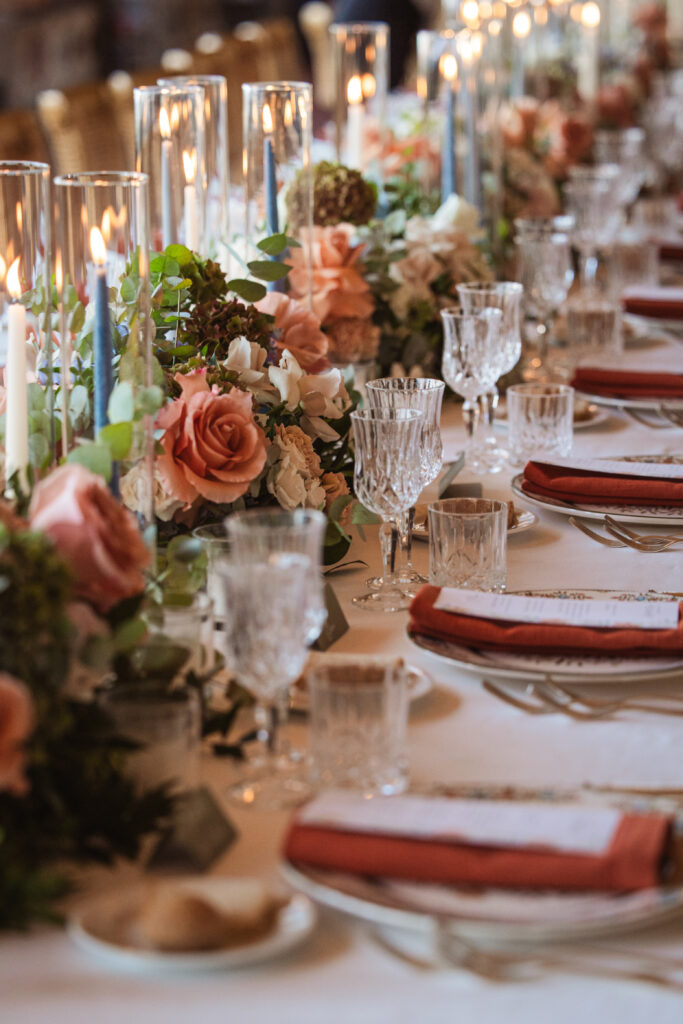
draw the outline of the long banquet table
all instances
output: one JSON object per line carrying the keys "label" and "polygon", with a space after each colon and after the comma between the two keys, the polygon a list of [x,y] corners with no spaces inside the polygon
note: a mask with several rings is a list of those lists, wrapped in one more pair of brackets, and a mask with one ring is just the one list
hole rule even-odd
{"label": "long banquet table", "polygon": [[[27,935],[0,937],[0,1020],[12,1024],[102,1024],[124,1020],[157,1024],[194,1020],[206,1024],[221,1021],[381,1024],[408,1021],[517,1021],[562,1024],[582,1018],[590,1021],[671,1024],[682,1020],[683,996],[651,985],[602,979],[555,971],[526,982],[492,983],[458,969],[413,967],[379,945],[365,925],[331,911],[322,911],[319,926],[306,945],[278,960],[235,972],[171,977],[117,973],[79,949],[59,929],[39,929]],[[683,718],[631,713],[600,721],[577,722],[560,715],[534,717],[501,703],[483,690],[478,678],[442,664],[412,646],[406,636],[407,613],[384,615],[356,611],[349,601],[363,586],[368,570],[357,569],[331,578],[352,629],[333,648],[340,651],[402,655],[431,674],[436,686],[411,712],[409,734],[412,778],[419,782],[498,783],[569,788],[583,784],[683,787]],[[683,590],[683,549],[654,554],[602,547],[573,528],[564,516],[540,511],[537,527],[510,539],[508,550],[508,589],[606,588],[618,590]],[[228,809],[241,834],[213,869],[216,874],[276,874],[278,851],[286,821],[286,814],[236,810]],[[575,432],[574,453],[586,456],[683,452],[683,431],[674,427],[652,431],[617,411],[599,426]],[[618,936],[623,947],[663,952],[683,960],[683,920],[632,936]],[[671,339],[647,349],[627,350],[622,364],[683,368],[683,340]],[[463,432],[456,406],[445,408],[443,433],[447,457],[463,445]],[[378,569],[379,551],[376,529],[368,529],[366,542],[355,539],[349,557],[366,559],[372,571]],[[204,763],[205,778],[220,798],[231,768],[207,754]],[[122,885],[137,869],[121,868],[115,875],[87,875],[86,890]],[[509,473],[483,479],[485,496],[510,498]],[[416,567],[427,571],[428,545],[414,544]],[[465,471],[458,480],[472,480]]]}

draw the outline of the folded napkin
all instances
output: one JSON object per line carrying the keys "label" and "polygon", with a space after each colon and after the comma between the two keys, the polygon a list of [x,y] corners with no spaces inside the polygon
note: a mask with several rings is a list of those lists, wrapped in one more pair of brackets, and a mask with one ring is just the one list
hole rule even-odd
{"label": "folded napkin", "polygon": [[560,624],[549,622],[524,622],[497,620],[442,610],[434,607],[441,589],[425,584],[410,605],[410,632],[453,642],[470,647],[508,651],[575,655],[580,652],[588,655],[661,656],[667,654],[683,654],[683,617],[679,605],[679,622],[675,629],[641,629],[627,626],[606,628]]}
{"label": "folded napkin", "polygon": [[683,261],[683,242],[665,241],[659,242],[659,256],[661,260],[671,262]]}
{"label": "folded napkin", "polygon": [[[551,889],[570,891],[632,891],[659,885],[670,845],[671,819],[660,815],[619,814],[610,812],[609,828],[597,844],[556,843],[530,840],[521,844],[513,831],[514,840],[489,837],[483,841],[460,836],[458,830],[413,828],[388,820],[386,807],[381,809],[383,824],[371,830],[353,812],[330,825],[323,819],[310,821],[305,809],[295,816],[285,840],[284,855],[292,863],[347,873],[446,884],[480,885],[489,887]],[[463,801],[465,821],[469,812],[473,817],[505,815],[509,827],[524,829],[535,808],[509,802]],[[432,819],[441,810],[448,816],[448,802],[441,798],[430,808],[430,798],[389,797],[393,819],[406,815],[400,801],[416,802],[422,800],[422,814]],[[547,805],[541,809],[545,828],[566,831],[576,809],[565,805]]]}
{"label": "folded napkin", "polygon": [[651,372],[639,370],[618,370],[601,367],[581,366],[576,368],[572,382],[573,387],[586,393],[613,397],[672,398],[683,398],[683,373],[659,372]]}
{"label": "folded napkin", "polygon": [[601,473],[575,468],[557,466],[531,461],[525,467],[523,472],[522,489],[530,495],[554,498],[587,505],[594,504],[606,505],[616,504],[683,507],[683,480],[629,475],[627,469],[623,474]]}
{"label": "folded napkin", "polygon": [[647,317],[671,319],[683,319],[683,288],[679,287],[633,287],[625,290],[622,299],[623,308],[628,313]]}

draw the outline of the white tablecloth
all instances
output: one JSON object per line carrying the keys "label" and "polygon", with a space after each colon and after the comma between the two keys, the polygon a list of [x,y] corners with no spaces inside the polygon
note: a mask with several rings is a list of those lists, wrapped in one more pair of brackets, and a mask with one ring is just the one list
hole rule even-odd
{"label": "white tablecloth", "polygon": [[[60,930],[39,930],[25,937],[0,937],[0,1020],[9,1024],[105,1024],[124,1021],[166,1024],[190,1020],[210,1024],[224,1021],[377,1024],[419,1020],[575,1024],[578,1019],[618,1024],[678,1024],[683,1016],[683,997],[653,986],[552,973],[532,982],[489,983],[459,970],[423,970],[408,965],[380,947],[361,923],[324,911],[319,928],[305,947],[275,962],[239,972],[166,978],[115,973],[74,946]],[[418,781],[495,782],[569,787],[583,783],[683,786],[683,718],[635,715],[581,724],[559,716],[533,718],[500,703],[483,691],[477,678],[440,664],[411,646],[405,635],[408,614],[383,615],[356,611],[349,599],[364,589],[365,569],[332,578],[351,627],[334,650],[400,654],[431,672],[436,684],[434,691],[413,709],[409,731],[412,775]],[[683,591],[683,550],[652,554],[605,549],[573,529],[564,516],[541,512],[536,528],[509,540],[509,589],[572,587]],[[575,432],[575,453],[582,455],[683,453],[683,432],[675,429],[648,430],[616,412],[600,427]],[[274,873],[286,815],[229,810],[242,836],[214,868],[216,874]],[[683,367],[683,342],[627,353],[624,364]],[[683,957],[683,922],[625,941]],[[462,446],[463,436],[456,409],[450,405],[443,416],[447,454]],[[355,541],[349,557],[361,557],[378,569],[377,529],[368,530],[367,542]],[[229,766],[206,757],[205,774],[218,794],[229,776]],[[483,479],[486,496],[509,497],[509,474]],[[427,570],[427,545],[415,543],[415,563]]]}

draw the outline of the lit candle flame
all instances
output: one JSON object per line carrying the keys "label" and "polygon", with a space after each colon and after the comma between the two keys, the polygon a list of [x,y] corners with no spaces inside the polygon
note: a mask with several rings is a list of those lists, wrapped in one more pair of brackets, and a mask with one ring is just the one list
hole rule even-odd
{"label": "lit candle flame", "polygon": [[531,19],[526,10],[516,12],[512,22],[512,30],[515,37],[520,40],[528,37],[532,26]]}
{"label": "lit candle flame", "polygon": [[0,282],[4,282],[7,266],[6,262],[0,255]]}
{"label": "lit candle flame", "polygon": [[481,32],[476,32],[472,34],[471,41],[471,53],[473,58],[480,58],[483,51],[483,36]]}
{"label": "lit candle flame", "polygon": [[581,11],[581,24],[587,28],[598,28],[601,18],[599,6],[592,0],[583,4]]}
{"label": "lit candle flame", "polygon": [[361,82],[363,97],[370,100],[376,94],[376,81],[374,76],[370,72],[363,74]]}
{"label": "lit candle flame", "polygon": [[185,151],[183,153],[183,164],[186,183],[191,184],[193,183],[196,175],[196,154]]}
{"label": "lit candle flame", "polygon": [[351,77],[348,83],[347,90],[347,99],[349,104],[354,105],[362,103],[363,99],[363,91],[361,78],[358,74]]}
{"label": "lit candle flame", "polygon": [[479,5],[477,0],[466,0],[461,6],[461,15],[463,19],[468,26],[475,27],[479,24]]}
{"label": "lit candle flame", "polygon": [[162,107],[159,114],[159,125],[160,133],[163,139],[170,139],[171,133],[171,128],[169,118],[166,109]]}
{"label": "lit candle flame", "polygon": [[15,210],[17,227],[19,232],[21,232],[23,227],[23,212],[21,202],[17,200]]}
{"label": "lit candle flame", "polygon": [[107,241],[111,238],[112,222],[112,218],[113,210],[109,206],[103,214],[102,221],[101,230],[103,238]]}
{"label": "lit candle flame", "polygon": [[442,76],[449,82],[454,80],[457,76],[457,61],[455,55],[450,53],[444,53],[439,60],[439,69]]}
{"label": "lit candle flame", "polygon": [[63,277],[62,258],[61,251],[58,250],[55,257],[55,270],[54,274],[55,278],[55,287],[58,293],[61,293],[63,284]]}
{"label": "lit candle flame", "polygon": [[105,265],[106,261],[106,248],[103,236],[101,232],[97,227],[93,227],[90,232],[90,245],[92,257],[96,265],[100,267]]}
{"label": "lit candle flame", "polygon": [[262,115],[263,130],[265,134],[271,134],[273,131],[273,120],[270,106],[266,104],[263,108]]}
{"label": "lit candle flame", "polygon": [[178,104],[174,104],[171,110],[170,121],[170,125],[171,131],[177,130],[179,124],[180,118],[180,109]]}
{"label": "lit candle flame", "polygon": [[7,274],[6,282],[8,290],[13,299],[17,300],[21,297],[22,291],[19,276],[19,271],[20,257],[17,257],[11,265]]}
{"label": "lit candle flame", "polygon": [[293,123],[293,114],[291,102],[287,100],[284,105],[283,120],[286,127],[291,127]]}

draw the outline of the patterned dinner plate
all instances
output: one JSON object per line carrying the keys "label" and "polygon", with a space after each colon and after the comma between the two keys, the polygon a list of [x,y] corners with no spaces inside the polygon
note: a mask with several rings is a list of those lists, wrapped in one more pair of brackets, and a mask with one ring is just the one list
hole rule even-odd
{"label": "patterned dinner plate", "polygon": [[[533,654],[471,648],[449,641],[409,632],[409,638],[413,644],[444,663],[478,675],[530,682],[541,681],[550,676],[560,682],[607,684],[674,679],[680,677],[683,681],[683,656],[642,657]],[[517,591],[523,596],[545,597],[570,599],[636,601],[674,601],[678,595],[660,593],[652,591],[641,593],[605,590],[566,589],[549,591]]]}
{"label": "patterned dinner plate", "polygon": [[[518,474],[511,482],[512,491],[518,497],[541,508],[569,516],[591,519],[601,519],[607,514],[619,521],[643,525],[678,526],[683,525],[683,507],[661,506],[645,506],[621,504],[589,505],[573,502],[563,499],[530,494],[522,489],[523,474]],[[644,455],[640,456],[618,456],[619,461],[630,462],[668,464],[683,464],[683,456],[669,455]]]}
{"label": "patterned dinner plate", "polygon": [[354,876],[285,863],[280,868],[289,883],[319,903],[381,927],[416,933],[433,938],[438,924],[445,931],[465,940],[503,946],[569,941],[616,934],[659,922],[680,912],[683,905],[683,889],[676,887],[659,887],[628,893],[570,893],[447,886]]}

